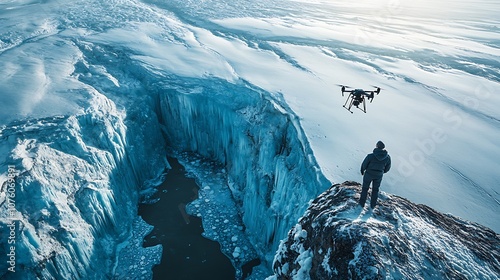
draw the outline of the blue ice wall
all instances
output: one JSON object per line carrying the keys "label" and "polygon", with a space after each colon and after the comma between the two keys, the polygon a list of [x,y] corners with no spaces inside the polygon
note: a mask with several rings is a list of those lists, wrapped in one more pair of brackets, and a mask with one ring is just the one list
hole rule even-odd
{"label": "blue ice wall", "polygon": [[196,85],[194,80],[192,86],[185,81],[182,86],[166,85],[166,90],[160,94],[161,116],[168,145],[181,151],[192,151],[224,164],[230,178],[228,183],[235,198],[239,203],[246,230],[255,244],[267,257],[272,258],[280,240],[284,238],[287,232],[297,221],[307,208],[308,202],[331,185],[320,171],[296,116],[276,99],[266,92],[251,88],[244,84],[233,84],[216,80],[205,80]]}

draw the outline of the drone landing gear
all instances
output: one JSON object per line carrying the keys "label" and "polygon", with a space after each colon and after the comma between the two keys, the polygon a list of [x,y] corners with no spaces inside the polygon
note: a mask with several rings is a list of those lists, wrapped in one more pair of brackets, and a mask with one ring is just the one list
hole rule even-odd
{"label": "drone landing gear", "polygon": [[[365,113],[366,113],[366,106],[365,99],[361,97],[362,98],[358,98],[350,96],[351,97],[347,99],[345,104],[342,106],[346,109],[353,114],[353,111],[351,111],[352,106],[354,106],[359,109]],[[360,108],[359,105],[360,105],[363,104],[363,108]],[[346,104],[350,103],[349,104],[349,105]]]}

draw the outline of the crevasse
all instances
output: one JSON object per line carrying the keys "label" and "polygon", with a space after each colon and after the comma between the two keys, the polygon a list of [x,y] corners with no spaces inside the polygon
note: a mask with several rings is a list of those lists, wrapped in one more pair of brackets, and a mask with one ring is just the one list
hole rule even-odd
{"label": "crevasse", "polygon": [[[18,265],[27,278],[68,279],[72,277],[94,279],[112,277],[117,245],[128,239],[136,216],[139,192],[146,181],[158,177],[165,168],[166,147],[179,151],[191,151],[225,166],[229,180],[228,184],[238,205],[248,236],[265,260],[271,262],[280,241],[303,213],[309,202],[330,185],[320,171],[297,118],[278,98],[241,82],[235,84],[216,79],[195,80],[176,77],[162,81],[144,81],[145,89],[120,112],[112,100],[92,88],[88,91],[91,106],[83,113],[72,116],[58,116],[19,122],[2,128],[0,140],[3,148],[10,151],[9,164],[14,164],[18,170],[16,216],[19,226],[19,236],[17,240]],[[0,222],[4,225],[8,223],[7,211],[1,211]],[[0,207],[6,208],[5,197],[1,197]],[[1,264],[2,272],[7,268]]]}
{"label": "crevasse", "polygon": [[167,142],[170,147],[183,151],[191,151],[217,161],[225,166],[233,195],[241,208],[241,212],[246,231],[255,245],[264,255],[266,259],[271,260],[281,240],[307,208],[308,203],[331,184],[321,173],[296,116],[276,98],[269,93],[252,88],[244,84],[232,84],[222,81],[214,80],[210,82],[204,81],[202,87],[184,83],[182,87],[170,85],[159,95],[160,99],[161,117]]}

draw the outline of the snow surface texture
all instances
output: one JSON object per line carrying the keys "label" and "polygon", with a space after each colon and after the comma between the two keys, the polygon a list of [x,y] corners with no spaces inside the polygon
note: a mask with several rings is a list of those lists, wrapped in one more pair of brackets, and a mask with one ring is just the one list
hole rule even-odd
{"label": "snow surface texture", "polygon": [[[247,2],[214,0],[198,1],[113,0],[107,1],[15,0],[0,3],[0,165],[1,249],[6,251],[7,225],[11,219],[7,197],[8,165],[16,166],[16,211],[12,212],[21,226],[17,235],[18,265],[25,265],[25,272],[34,275],[75,275],[97,277],[96,273],[124,271],[115,267],[116,253],[133,231],[139,191],[164,171],[165,137],[174,148],[193,151],[225,165],[230,186],[250,239],[267,258],[310,200],[324,189],[324,181],[356,180],[360,162],[377,140],[383,139],[393,158],[393,170],[385,176],[382,189],[500,231],[498,215],[500,208],[499,118],[500,45],[497,1],[481,0],[472,4],[442,1],[438,4],[428,1],[357,1],[255,1],[249,6]],[[365,113],[350,114],[341,107],[344,101],[335,83],[367,88],[371,83],[385,88]],[[6,272],[5,262],[0,263],[0,273]]]}
{"label": "snow surface texture", "polygon": [[360,207],[358,203],[361,186],[353,181],[333,186],[314,200],[297,225],[289,232],[288,237],[280,245],[274,264],[275,275],[267,279],[497,279],[500,274],[500,236],[486,227],[449,215],[442,214],[424,205],[418,205],[398,196],[381,193],[378,206],[372,211]]}

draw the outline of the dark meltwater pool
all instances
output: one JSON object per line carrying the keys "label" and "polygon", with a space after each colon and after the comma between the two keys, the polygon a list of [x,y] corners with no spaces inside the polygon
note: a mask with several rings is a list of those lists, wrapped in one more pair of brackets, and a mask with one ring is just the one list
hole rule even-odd
{"label": "dark meltwater pool", "polygon": [[140,204],[139,209],[139,215],[149,224],[154,226],[153,231],[145,237],[143,246],[147,247],[160,244],[164,247],[161,263],[153,268],[153,278],[159,280],[196,279],[216,279],[221,280],[228,279],[235,280],[235,270],[230,261],[221,251],[218,243],[205,238],[201,235],[203,231],[201,219],[186,214],[185,205],[197,198],[198,187],[194,179],[187,177],[183,167],[176,159],[170,158],[168,160],[172,168],[168,172],[165,182],[159,187],[155,198],[161,199],[153,204]]}

